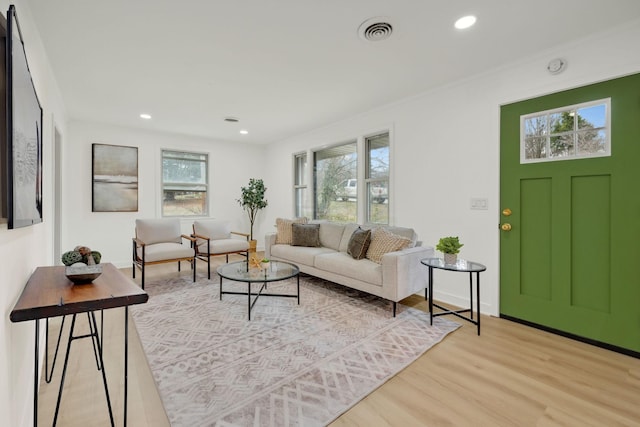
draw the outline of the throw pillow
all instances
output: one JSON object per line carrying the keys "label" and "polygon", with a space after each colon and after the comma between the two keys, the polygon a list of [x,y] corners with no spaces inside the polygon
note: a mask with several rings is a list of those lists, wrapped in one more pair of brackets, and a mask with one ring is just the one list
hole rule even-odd
{"label": "throw pillow", "polygon": [[292,241],[292,227],[293,223],[297,223],[306,224],[307,220],[306,216],[301,218],[289,219],[277,218],[276,221],[277,232],[276,237],[276,244],[287,244],[291,245]]}
{"label": "throw pillow", "polygon": [[320,247],[320,240],[319,236],[320,224],[303,224],[294,223],[292,226],[292,246]]}
{"label": "throw pillow", "polygon": [[400,250],[410,246],[412,240],[401,236],[396,235],[383,228],[376,228],[373,233],[371,240],[371,243],[367,251],[366,258],[381,265],[383,254]]}
{"label": "throw pillow", "polygon": [[364,230],[359,226],[352,234],[348,244],[348,248],[347,253],[355,259],[359,260],[365,258],[366,254],[371,242],[371,230]]}

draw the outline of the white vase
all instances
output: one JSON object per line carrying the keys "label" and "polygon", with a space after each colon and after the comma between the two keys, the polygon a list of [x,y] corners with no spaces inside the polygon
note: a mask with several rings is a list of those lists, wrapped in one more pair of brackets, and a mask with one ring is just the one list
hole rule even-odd
{"label": "white vase", "polygon": [[445,265],[455,265],[457,262],[457,254],[454,254],[444,253],[444,261]]}

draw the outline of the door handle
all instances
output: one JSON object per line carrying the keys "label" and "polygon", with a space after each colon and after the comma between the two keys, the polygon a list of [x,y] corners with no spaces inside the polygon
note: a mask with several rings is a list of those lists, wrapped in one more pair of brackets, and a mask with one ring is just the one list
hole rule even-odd
{"label": "door handle", "polygon": [[503,215],[506,216],[510,216],[512,213],[511,209],[507,208],[505,208],[502,212]]}
{"label": "door handle", "polygon": [[511,231],[512,227],[511,224],[507,223],[505,223],[500,226],[501,230],[506,231]]}

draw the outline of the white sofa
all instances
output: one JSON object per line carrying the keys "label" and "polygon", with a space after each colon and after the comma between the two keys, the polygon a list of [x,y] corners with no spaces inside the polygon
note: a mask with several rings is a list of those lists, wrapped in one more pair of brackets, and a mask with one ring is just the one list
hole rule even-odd
{"label": "white sofa", "polygon": [[423,291],[427,285],[427,272],[420,262],[422,258],[434,257],[434,248],[422,246],[413,229],[401,227],[383,227],[390,232],[411,239],[411,247],[383,254],[380,265],[366,258],[357,260],[347,253],[348,244],[353,232],[360,226],[356,224],[343,224],[331,222],[319,222],[320,226],[319,233],[320,247],[295,246],[276,243],[276,233],[267,233],[265,237],[265,257],[269,259],[287,261],[297,265],[301,272],[321,278],[384,298],[393,302],[393,315],[395,316],[397,302],[415,293]]}

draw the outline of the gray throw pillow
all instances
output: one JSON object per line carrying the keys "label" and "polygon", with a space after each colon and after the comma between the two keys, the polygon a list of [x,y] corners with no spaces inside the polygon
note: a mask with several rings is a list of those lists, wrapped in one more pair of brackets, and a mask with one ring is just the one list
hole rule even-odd
{"label": "gray throw pillow", "polygon": [[292,246],[320,247],[320,240],[319,236],[320,224],[297,224],[295,222],[292,226]]}
{"label": "gray throw pillow", "polygon": [[359,260],[365,258],[368,249],[371,241],[371,230],[364,230],[359,226],[353,233],[349,241],[347,253],[355,259]]}

